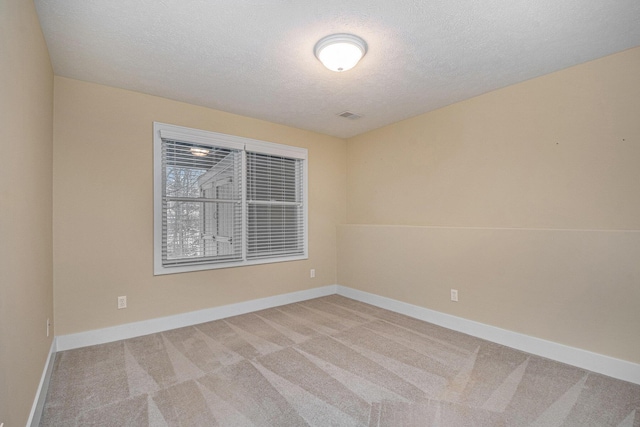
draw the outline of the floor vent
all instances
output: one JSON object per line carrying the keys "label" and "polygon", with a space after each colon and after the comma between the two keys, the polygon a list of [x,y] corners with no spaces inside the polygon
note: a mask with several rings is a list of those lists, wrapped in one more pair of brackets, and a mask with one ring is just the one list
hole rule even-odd
{"label": "floor vent", "polygon": [[351,120],[355,120],[360,118],[363,116],[347,111],[344,112],[340,113],[339,112],[338,116],[346,118]]}

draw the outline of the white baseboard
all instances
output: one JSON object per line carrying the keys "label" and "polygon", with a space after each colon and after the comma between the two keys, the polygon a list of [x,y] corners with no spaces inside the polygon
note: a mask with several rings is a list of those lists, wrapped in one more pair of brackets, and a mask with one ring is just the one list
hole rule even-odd
{"label": "white baseboard", "polygon": [[57,351],[61,351],[116,341],[198,324],[265,309],[325,296],[335,294],[337,284],[258,299],[217,307],[159,318],[152,319],[73,334],[57,336]]}
{"label": "white baseboard", "polygon": [[29,427],[35,427],[39,426],[46,398],[46,396],[53,368],[57,345],[56,344],[57,339],[54,336],[50,348],[40,381],[26,426]]}
{"label": "white baseboard", "polygon": [[186,313],[73,334],[58,336],[54,341],[52,351],[61,351],[131,338],[202,323],[333,294],[337,294],[392,311],[529,353],[629,382],[640,384],[640,365],[630,362],[503,329],[421,307],[389,298],[338,285],[330,285],[322,287]]}
{"label": "white baseboard", "polygon": [[370,293],[338,285],[336,294],[392,311],[496,343],[529,353],[636,384],[640,384],[640,364],[638,364],[549,341],[515,332],[473,321]]}

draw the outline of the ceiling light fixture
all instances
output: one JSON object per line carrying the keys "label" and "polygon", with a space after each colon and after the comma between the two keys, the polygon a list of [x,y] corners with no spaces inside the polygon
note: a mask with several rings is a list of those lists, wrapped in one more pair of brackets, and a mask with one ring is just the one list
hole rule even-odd
{"label": "ceiling light fixture", "polygon": [[367,52],[367,45],[365,41],[357,36],[349,34],[333,34],[323,38],[316,43],[314,50],[315,56],[322,62],[324,66],[330,70],[338,72],[346,71],[354,67]]}
{"label": "ceiling light fixture", "polygon": [[190,151],[194,156],[203,157],[207,156],[209,152],[209,150],[204,148],[197,147],[194,147],[190,148]]}

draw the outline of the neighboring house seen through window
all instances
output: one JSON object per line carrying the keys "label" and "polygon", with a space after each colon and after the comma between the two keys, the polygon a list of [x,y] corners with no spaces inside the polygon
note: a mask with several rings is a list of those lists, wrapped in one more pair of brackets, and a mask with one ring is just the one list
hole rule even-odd
{"label": "neighboring house seen through window", "polygon": [[307,150],[278,144],[159,123],[154,123],[154,273],[161,274],[301,259],[307,258],[307,193],[306,174]]}

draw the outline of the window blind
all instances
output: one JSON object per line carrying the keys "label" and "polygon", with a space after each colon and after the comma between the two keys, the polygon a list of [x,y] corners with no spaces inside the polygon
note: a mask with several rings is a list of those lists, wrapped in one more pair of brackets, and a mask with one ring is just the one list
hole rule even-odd
{"label": "window blind", "polygon": [[307,258],[307,149],[154,122],[154,274],[163,274],[303,259]]}
{"label": "window blind", "polygon": [[304,225],[302,160],[253,152],[247,152],[247,246],[247,259],[278,257],[304,254]]}
{"label": "window blind", "polygon": [[241,151],[212,146],[169,140],[162,140],[163,210],[163,231],[162,260],[164,266],[228,262],[242,259],[242,208]]}

